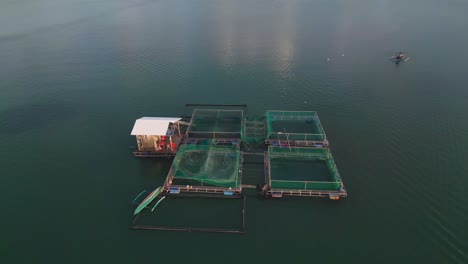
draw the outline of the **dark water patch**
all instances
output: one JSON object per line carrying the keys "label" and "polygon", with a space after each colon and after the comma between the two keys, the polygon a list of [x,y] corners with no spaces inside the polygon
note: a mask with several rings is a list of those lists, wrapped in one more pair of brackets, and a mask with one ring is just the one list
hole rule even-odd
{"label": "dark water patch", "polygon": [[78,112],[73,107],[69,105],[58,103],[47,103],[36,103],[8,109],[4,111],[0,112],[0,135],[13,135],[44,127],[51,123],[58,122],[67,123],[76,116]]}
{"label": "dark water patch", "polygon": [[[89,21],[95,19],[101,18],[106,15],[123,11],[127,9],[133,8],[137,8],[145,5],[153,3],[159,1],[149,0],[142,0],[126,6],[114,8],[105,9],[104,11],[99,12],[89,15],[70,20],[70,21],[48,25],[22,32],[4,35],[2,37],[0,34],[0,42],[15,41],[30,37],[36,35],[45,34],[50,32],[63,30],[75,25],[84,23]],[[104,2],[102,1],[93,1],[95,5],[97,2]]]}

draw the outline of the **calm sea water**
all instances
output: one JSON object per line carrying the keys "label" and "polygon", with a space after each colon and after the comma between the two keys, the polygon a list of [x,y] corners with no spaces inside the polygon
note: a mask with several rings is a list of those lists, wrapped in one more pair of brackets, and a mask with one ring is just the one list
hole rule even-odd
{"label": "calm sea water", "polygon": [[[0,3],[0,213],[0,263],[198,263],[202,262],[339,263],[468,263],[468,126],[467,47],[468,1],[340,0],[55,0],[5,0]],[[247,235],[236,235],[133,231],[129,229],[132,211],[129,203],[141,189],[153,189],[162,183],[170,164],[166,161],[138,160],[132,157],[130,147],[136,144],[129,134],[135,119],[144,116],[178,116],[187,102],[196,103],[247,103],[251,114],[262,114],[266,109],[317,110],[330,140],[334,156],[349,193],[348,199],[337,202],[317,199],[265,200],[249,197],[247,203]],[[154,215],[182,225],[185,219],[194,219],[195,223],[233,224],[238,208],[221,205],[195,210],[195,206],[208,205],[198,201],[162,203]],[[398,67],[387,59],[399,50],[406,51],[411,60]]]}

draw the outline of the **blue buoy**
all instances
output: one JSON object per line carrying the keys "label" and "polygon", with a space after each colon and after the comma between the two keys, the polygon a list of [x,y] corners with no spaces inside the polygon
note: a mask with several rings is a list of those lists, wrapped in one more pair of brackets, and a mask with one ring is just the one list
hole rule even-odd
{"label": "blue buoy", "polygon": [[170,193],[173,194],[179,194],[180,193],[180,189],[178,188],[173,187],[171,188],[170,189]]}

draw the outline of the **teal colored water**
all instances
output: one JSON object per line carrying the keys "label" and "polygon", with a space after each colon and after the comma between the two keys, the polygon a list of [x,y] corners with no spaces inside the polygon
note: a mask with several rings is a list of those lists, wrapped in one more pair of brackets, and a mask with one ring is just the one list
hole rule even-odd
{"label": "teal colored water", "polygon": [[[468,263],[468,257],[468,176],[468,77],[466,70],[468,39],[466,32],[468,3],[464,1],[340,0],[170,0],[20,0],[5,0],[0,3],[0,213],[0,263],[197,263],[202,262],[339,263]],[[177,116],[188,102],[195,103],[246,103],[250,114],[260,114],[267,110],[316,110],[329,138],[334,157],[350,196],[339,202],[316,199],[266,200],[249,197],[247,201],[247,235],[238,235],[133,231],[129,229],[133,208],[128,204],[143,189],[151,190],[162,184],[170,165],[168,161],[139,160],[132,157],[130,147],[136,144],[130,133],[135,119],[144,116]],[[239,214],[217,203],[212,210],[200,201],[168,201],[162,202],[153,217],[165,222],[224,225],[226,216]],[[397,66],[387,59],[400,50],[405,51],[412,60]]]}

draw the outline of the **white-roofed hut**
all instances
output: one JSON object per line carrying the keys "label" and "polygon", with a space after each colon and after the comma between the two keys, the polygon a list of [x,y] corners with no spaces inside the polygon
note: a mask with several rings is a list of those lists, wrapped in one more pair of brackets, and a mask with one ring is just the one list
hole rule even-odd
{"label": "white-roofed hut", "polygon": [[175,155],[182,138],[183,134],[181,131],[179,122],[182,118],[160,117],[143,117],[136,120],[132,130],[131,135],[136,136],[137,145],[137,149],[134,153],[135,156],[140,157],[170,157]]}

